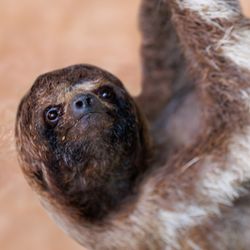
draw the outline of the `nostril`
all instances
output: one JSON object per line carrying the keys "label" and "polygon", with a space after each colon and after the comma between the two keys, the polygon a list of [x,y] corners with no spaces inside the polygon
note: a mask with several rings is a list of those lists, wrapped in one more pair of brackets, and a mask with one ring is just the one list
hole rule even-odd
{"label": "nostril", "polygon": [[92,98],[89,96],[87,96],[85,100],[86,102],[86,106],[91,106],[92,102]]}
{"label": "nostril", "polygon": [[80,95],[82,96],[78,96],[73,102],[73,109],[77,112],[81,112],[87,109],[92,107],[93,103],[93,97],[90,95]]}
{"label": "nostril", "polygon": [[79,100],[75,102],[75,107],[78,109],[82,109],[84,105],[84,102],[81,100]]}

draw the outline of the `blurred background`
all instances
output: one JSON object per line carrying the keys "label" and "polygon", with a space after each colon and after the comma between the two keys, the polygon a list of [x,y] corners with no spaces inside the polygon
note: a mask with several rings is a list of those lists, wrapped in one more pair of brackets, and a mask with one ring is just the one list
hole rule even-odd
{"label": "blurred background", "polygon": [[250,18],[250,1],[248,0],[240,0],[240,1],[242,8],[244,14],[249,18]]}
{"label": "blurred background", "polygon": [[128,0],[124,1],[110,0],[62,0],[58,1],[42,0],[0,0],[0,169],[0,250],[78,250],[83,249],[61,232],[54,223],[50,221],[46,213],[40,206],[39,202],[26,183],[20,170],[16,160],[13,132],[17,106],[20,100],[38,75],[47,71],[77,63],[88,63],[97,65],[110,71],[119,77],[127,86],[132,93],[138,93],[140,80],[139,53],[139,37],[137,21],[137,14],[139,6],[139,0]]}

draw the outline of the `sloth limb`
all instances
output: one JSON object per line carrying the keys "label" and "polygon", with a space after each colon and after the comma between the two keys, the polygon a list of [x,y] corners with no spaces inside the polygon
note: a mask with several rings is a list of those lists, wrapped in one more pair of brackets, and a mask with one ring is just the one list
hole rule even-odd
{"label": "sloth limb", "polygon": [[[170,157],[171,153],[175,152],[181,147],[190,145],[202,131],[202,112],[200,109],[199,97],[196,92],[196,88],[188,71],[187,63],[185,58],[174,26],[171,19],[172,15],[169,7],[169,3],[158,0],[143,0],[141,5],[140,14],[140,24],[142,35],[142,45],[141,50],[143,71],[142,80],[142,93],[136,100],[146,116],[149,122],[151,132],[158,151],[157,157],[165,161]],[[189,123],[185,123],[187,116],[190,120]]]}
{"label": "sloth limb", "polygon": [[149,135],[140,111],[119,80],[107,72],[88,65],[78,65],[46,74],[39,77],[20,105],[17,117],[16,132],[18,150],[21,166],[31,186],[38,192],[45,207],[60,226],[82,245],[92,249],[160,249],[249,249],[249,241],[247,234],[249,226],[249,199],[250,157],[249,98],[250,66],[248,58],[250,34],[250,22],[242,17],[236,1],[209,0],[205,1],[189,0],[171,0],[162,2],[162,8],[169,8],[173,16],[173,22],[177,32],[201,101],[201,109],[204,113],[202,133],[190,144],[182,148],[164,164],[157,168],[157,159],[150,159]]}
{"label": "sloth limb", "polygon": [[147,0],[142,1],[140,16],[140,25],[142,33],[142,45],[141,52],[142,56],[143,72],[142,93],[137,102],[142,106],[145,114],[149,121],[154,121],[160,114],[167,105],[170,100],[186,85],[191,85],[186,70],[186,61],[180,48],[179,41],[177,37],[175,29],[171,21],[171,14],[169,9],[164,6],[162,1],[156,0],[151,1]]}

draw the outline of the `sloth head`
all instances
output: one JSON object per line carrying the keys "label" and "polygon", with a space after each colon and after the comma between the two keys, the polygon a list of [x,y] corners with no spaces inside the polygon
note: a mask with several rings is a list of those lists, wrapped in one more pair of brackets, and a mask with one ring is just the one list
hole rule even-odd
{"label": "sloth head", "polygon": [[146,170],[145,157],[147,149],[147,135],[144,123],[136,105],[119,80],[109,73],[93,66],[87,65],[76,65],[70,67],[45,74],[38,77],[31,89],[20,103],[16,123],[16,137],[19,159],[23,170],[30,184],[40,194],[59,206],[71,210],[76,214],[87,219],[93,220],[102,218],[111,210],[117,208],[123,199],[134,192],[134,186],[139,176]]}

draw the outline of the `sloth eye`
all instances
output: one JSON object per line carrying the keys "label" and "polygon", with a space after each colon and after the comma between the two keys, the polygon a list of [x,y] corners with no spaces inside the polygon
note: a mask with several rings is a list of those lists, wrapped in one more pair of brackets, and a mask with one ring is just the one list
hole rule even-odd
{"label": "sloth eye", "polygon": [[97,92],[98,96],[103,99],[108,100],[113,100],[115,98],[115,94],[112,88],[108,86],[104,86],[100,88],[99,88]]}
{"label": "sloth eye", "polygon": [[58,107],[50,107],[45,110],[45,120],[48,124],[52,125],[56,125],[59,119],[60,115],[60,108]]}

